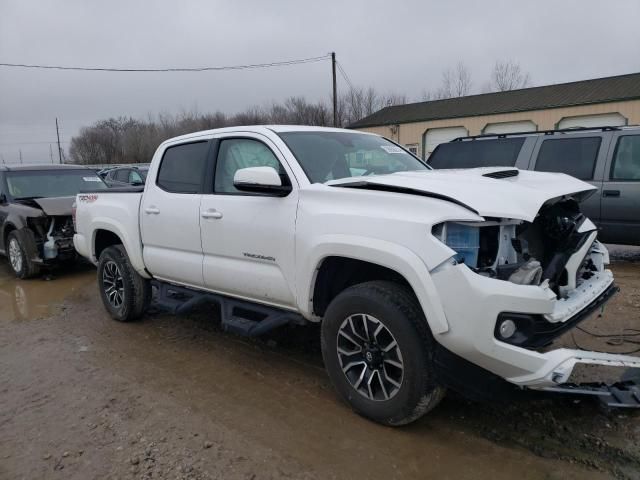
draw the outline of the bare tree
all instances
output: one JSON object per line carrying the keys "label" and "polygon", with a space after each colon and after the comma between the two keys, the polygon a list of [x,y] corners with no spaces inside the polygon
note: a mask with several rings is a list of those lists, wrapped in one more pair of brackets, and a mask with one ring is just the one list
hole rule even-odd
{"label": "bare tree", "polygon": [[419,97],[418,101],[423,102],[425,102],[430,101],[434,99],[434,93],[424,88],[421,93]]}
{"label": "bare tree", "polygon": [[[313,103],[303,97],[289,97],[284,102],[276,103],[263,107],[254,106],[237,113],[229,115],[219,111],[207,114],[200,114],[197,110],[183,111],[175,115],[163,113],[156,116],[149,115],[145,121],[124,117],[102,120],[80,130],[79,134],[72,138],[70,150],[71,159],[74,163],[89,164],[145,163],[150,161],[157,146],[165,139],[190,132],[230,126],[276,123],[327,126],[333,124],[332,100],[328,98]],[[340,96],[338,103],[338,116],[340,124],[344,126],[371,114],[386,106],[406,103],[406,96],[392,93],[383,96],[371,87],[352,89]]]}
{"label": "bare tree", "polygon": [[408,98],[406,94],[394,93],[388,93],[382,97],[382,101],[385,106],[390,106],[403,105],[408,103]]}
{"label": "bare tree", "polygon": [[435,99],[442,99],[465,96],[470,94],[472,86],[471,74],[468,68],[460,61],[454,68],[450,68],[444,71],[442,75],[442,81],[441,85],[434,94]]}
{"label": "bare tree", "polygon": [[491,91],[506,91],[528,87],[531,81],[529,72],[524,72],[519,63],[511,60],[506,61],[497,61],[491,76],[491,83],[490,85]]}

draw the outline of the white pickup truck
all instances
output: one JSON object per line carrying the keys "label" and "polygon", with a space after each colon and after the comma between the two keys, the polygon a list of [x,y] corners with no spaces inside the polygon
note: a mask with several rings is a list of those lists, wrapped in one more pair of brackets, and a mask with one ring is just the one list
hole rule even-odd
{"label": "white pickup truck", "polygon": [[601,307],[617,290],[608,263],[608,251],[597,240],[596,226],[579,212],[579,202],[594,191],[593,186],[565,175],[496,168],[434,171],[400,146],[377,135],[338,129],[289,126],[254,126],[205,131],[169,139],[156,150],[145,187],[81,193],[77,198],[75,248],[98,266],[98,284],[105,307],[116,320],[127,321],[141,317],[152,298],[179,313],[210,299],[221,304],[223,328],[246,335],[257,335],[291,322],[321,322],[322,350],[327,371],[337,391],[359,414],[388,425],[408,424],[436,406],[448,387],[476,397],[529,389],[595,394],[611,405],[640,406],[640,390],[635,380],[622,381],[612,386],[575,385],[571,375],[577,364],[594,364],[640,371],[640,357],[552,347],[553,340]]}

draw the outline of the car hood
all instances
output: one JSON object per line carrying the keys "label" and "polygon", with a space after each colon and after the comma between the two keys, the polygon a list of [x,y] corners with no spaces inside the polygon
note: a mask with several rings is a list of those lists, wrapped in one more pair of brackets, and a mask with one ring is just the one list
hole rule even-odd
{"label": "car hood", "polygon": [[72,206],[75,200],[74,196],[70,197],[57,197],[33,199],[33,203],[40,207],[45,214],[51,216],[70,216],[72,213]]}
{"label": "car hood", "polygon": [[513,168],[497,167],[486,168],[417,171],[411,172],[399,172],[394,174],[362,177],[355,177],[327,182],[329,186],[378,190],[435,197],[458,204],[484,217],[511,218],[532,221],[545,203],[562,198],[573,198],[577,201],[582,201],[596,190],[592,185],[564,174],[526,171]]}

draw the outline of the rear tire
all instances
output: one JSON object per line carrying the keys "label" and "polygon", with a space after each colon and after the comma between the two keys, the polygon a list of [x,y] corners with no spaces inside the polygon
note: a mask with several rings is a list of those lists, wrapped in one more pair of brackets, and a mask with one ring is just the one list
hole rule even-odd
{"label": "rear tire", "polygon": [[436,383],[432,358],[434,342],[421,308],[412,292],[400,285],[384,281],[372,281],[353,286],[340,293],[329,305],[322,323],[322,352],[325,365],[333,385],[344,400],[359,414],[384,425],[397,426],[413,422],[435,407],[444,396],[445,389]]}
{"label": "rear tire", "polygon": [[128,322],[138,319],[146,312],[151,300],[151,286],[149,281],[138,274],[132,266],[122,244],[106,248],[100,255],[98,267],[98,285],[103,304],[112,317],[117,321]]}
{"label": "rear tire", "polygon": [[28,239],[24,237],[28,234],[27,233],[14,230],[7,236],[7,247],[6,247],[9,263],[16,276],[21,279],[26,279],[33,278],[39,275],[41,270],[39,265],[35,264],[28,255],[24,243]]}

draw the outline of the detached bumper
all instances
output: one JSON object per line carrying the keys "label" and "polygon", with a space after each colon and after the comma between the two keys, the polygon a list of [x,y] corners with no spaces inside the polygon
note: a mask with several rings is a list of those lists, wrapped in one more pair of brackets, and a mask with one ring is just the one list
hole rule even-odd
{"label": "detached bumper", "polygon": [[554,387],[547,387],[541,390],[547,392],[595,397],[603,404],[609,407],[622,408],[640,408],[640,375],[637,378],[619,382],[613,385],[593,384],[567,384]]}
{"label": "detached bumper", "polygon": [[[554,293],[540,287],[518,285],[477,275],[465,266],[448,264],[432,271],[432,276],[442,302],[449,328],[448,332],[433,337],[446,349],[469,362],[517,386],[540,390],[567,385],[576,365],[584,364],[635,369],[640,375],[640,357],[569,349],[564,348],[539,352],[537,348],[570,329],[601,307],[617,290],[610,272],[606,270],[576,289],[576,295],[564,300],[558,300]],[[540,319],[540,326],[536,324],[534,342],[526,346],[510,344],[495,337],[496,321],[503,312],[519,312]]]}
{"label": "detached bumper", "polygon": [[638,369],[636,373],[640,374],[640,357],[599,352],[568,349],[556,349],[545,354],[547,360],[543,367],[530,374],[516,377],[506,378],[510,383],[525,387],[539,389],[567,384],[576,365],[581,364],[598,365],[610,367],[622,367],[630,369]]}

